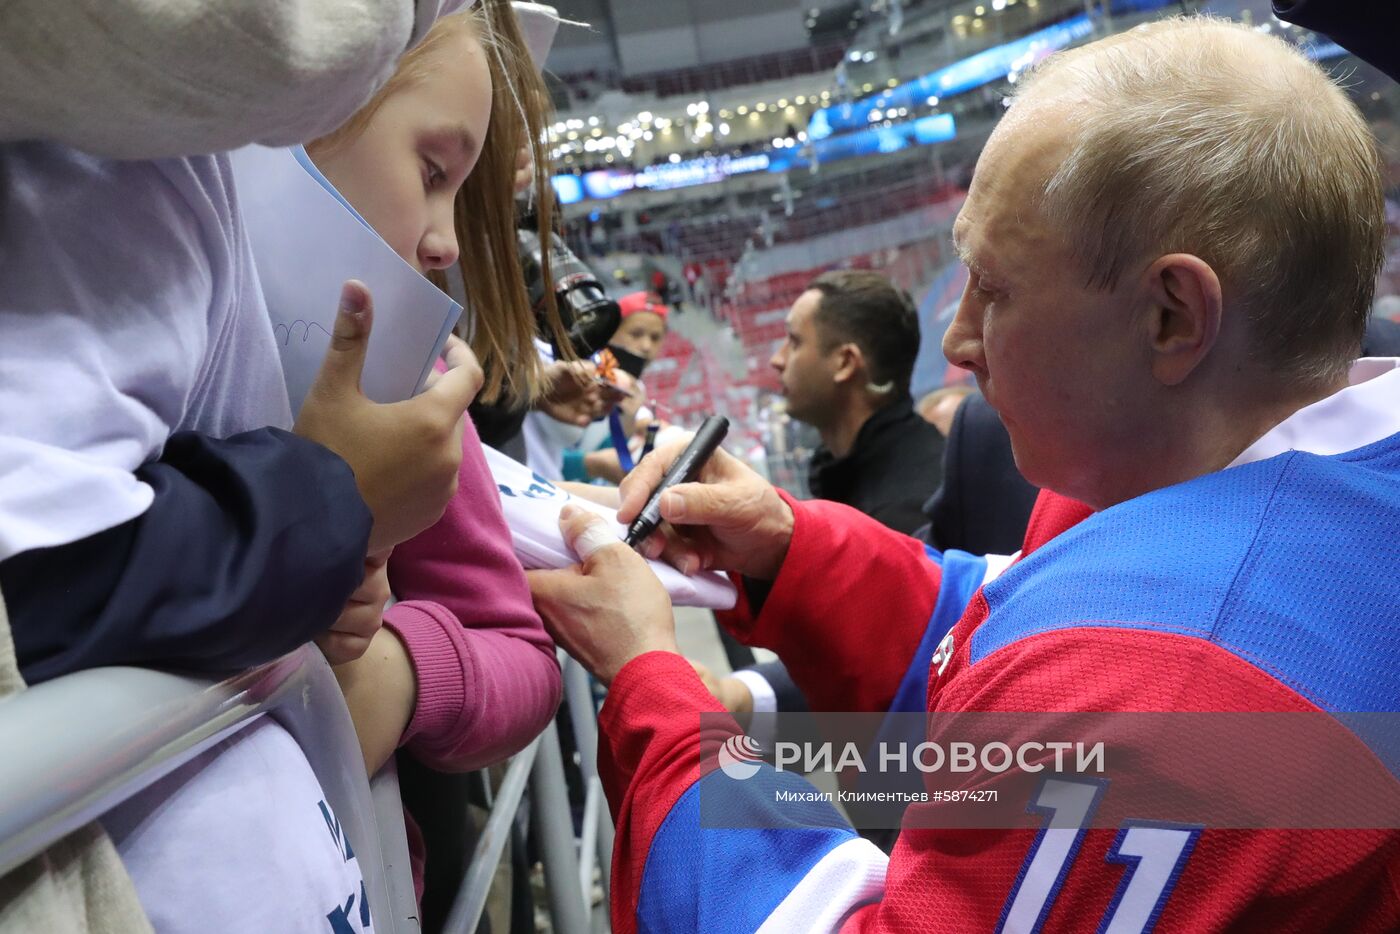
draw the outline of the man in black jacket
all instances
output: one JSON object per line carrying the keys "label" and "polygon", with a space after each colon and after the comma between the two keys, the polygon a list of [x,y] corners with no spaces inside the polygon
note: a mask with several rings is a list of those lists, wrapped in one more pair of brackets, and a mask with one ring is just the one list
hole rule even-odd
{"label": "man in black jacket", "polygon": [[940,550],[955,548],[975,554],[1010,554],[1019,550],[1039,490],[1021,477],[1014,460],[1009,436],[997,413],[980,394],[970,394],[957,409],[947,439],[942,483],[923,508],[929,524],[914,535]]}
{"label": "man in black jacket", "polygon": [[[809,487],[813,496],[847,504],[893,529],[910,535],[927,521],[921,507],[939,485],[942,474],[944,440],[941,434],[915,412],[908,387],[921,338],[916,308],[910,296],[877,272],[843,269],[818,276],[795,302],[787,318],[787,337],[770,362],[780,376],[791,417],[816,426],[823,441],[809,468]],[[717,680],[707,669],[700,672],[712,690],[733,711],[742,715],[753,709],[757,696],[759,709],[804,710],[807,704],[780,662],[768,662]]]}
{"label": "man in black jacket", "polygon": [[915,413],[908,387],[920,338],[917,312],[911,297],[877,272],[843,269],[818,276],[794,304],[787,318],[787,338],[770,362],[781,378],[790,416],[818,428],[822,443],[810,465],[809,486],[814,497],[846,503],[898,531],[910,533],[925,522],[920,507],[940,483],[943,437]]}

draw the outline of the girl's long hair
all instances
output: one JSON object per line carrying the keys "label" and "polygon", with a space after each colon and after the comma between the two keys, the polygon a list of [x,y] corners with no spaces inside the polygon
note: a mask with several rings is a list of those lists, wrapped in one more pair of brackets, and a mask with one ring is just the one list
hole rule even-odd
{"label": "girl's long hair", "polygon": [[[541,243],[546,243],[556,221],[546,131],[552,110],[546,86],[528,51],[516,15],[508,0],[480,0],[473,13],[483,18],[493,86],[492,119],[477,166],[458,193],[455,205],[455,225],[460,248],[460,269],[472,325],[460,324],[457,332],[468,340],[485,370],[485,382],[478,398],[486,402],[506,401],[517,406],[533,402],[543,391],[543,366],[533,344],[538,327],[526,287],[517,244],[517,213],[514,185],[518,152],[523,146],[529,148],[534,169],[531,198]],[[544,325],[548,336],[572,358],[552,289],[545,289]],[[551,281],[547,250],[542,271],[546,281]],[[438,273],[433,280],[445,289],[445,277]]]}

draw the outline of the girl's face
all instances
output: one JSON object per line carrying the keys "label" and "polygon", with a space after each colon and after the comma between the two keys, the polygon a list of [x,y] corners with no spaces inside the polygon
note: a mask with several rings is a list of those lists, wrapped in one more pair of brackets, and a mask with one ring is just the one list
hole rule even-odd
{"label": "girl's face", "polygon": [[654,359],[666,334],[666,321],[660,316],[651,312],[637,311],[623,319],[621,324],[610,342],[636,355],[649,362]]}
{"label": "girl's face", "polygon": [[317,167],[398,255],[421,272],[448,267],[457,261],[458,249],[453,220],[454,197],[475,165],[489,125],[493,88],[486,55],[472,27],[462,26],[448,36],[423,61],[427,74],[387,96],[359,136],[314,158]]}

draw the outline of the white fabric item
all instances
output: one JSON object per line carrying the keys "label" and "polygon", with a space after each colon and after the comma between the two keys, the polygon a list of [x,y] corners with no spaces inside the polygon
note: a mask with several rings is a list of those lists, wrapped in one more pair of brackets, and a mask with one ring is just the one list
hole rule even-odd
{"label": "white fabric item", "polygon": [[[568,547],[559,528],[559,513],[566,502],[598,514],[608,521],[620,540],[625,536],[626,528],[616,521],[616,510],[570,494],[536,472],[491,447],[482,445],[497,488],[516,555],[526,569],[569,567],[579,560]],[[650,566],[668,592],[674,605],[722,609],[732,609],[737,599],[736,587],[724,575],[710,571],[687,577],[664,562],[649,561]]]}
{"label": "white fabric item", "polygon": [[763,750],[771,749],[776,738],[778,723],[776,716],[769,716],[777,713],[777,697],[772,685],[761,673],[752,669],[741,669],[733,672],[732,676],[746,686],[752,696],[752,712],[754,716],[749,723],[745,733]]}
{"label": "white fabric item", "polygon": [[1016,561],[1020,558],[1021,553],[1019,550],[1011,555],[1001,555],[991,554],[985,555],[986,567],[982,581],[983,585],[997,578]]}
{"label": "white fabric item", "polygon": [[[562,456],[565,449],[577,446],[586,429],[561,422],[540,411],[530,411],[525,417],[522,428],[528,467],[548,480],[556,482],[562,480]],[[537,337],[534,341],[536,351],[544,365],[553,364],[555,358],[552,348],[548,343]]]}
{"label": "white fabric item", "polygon": [[1400,432],[1400,358],[1363,358],[1354,363],[1349,372],[1347,387],[1294,413],[1248,447],[1229,466],[1234,467],[1269,458],[1294,449],[1320,455],[1335,455],[1363,447]]}
{"label": "white fabric item", "polygon": [[154,928],[162,934],[207,934],[211,931],[372,931],[363,913],[365,894],[359,864],[298,745],[282,727],[266,716],[203,753],[143,791],[102,821],[118,848]]}
{"label": "white fabric item", "polygon": [[837,931],[846,917],[861,905],[878,900],[883,894],[888,858],[878,847],[862,837],[840,843],[821,858],[764,921],[758,929],[758,934],[791,934],[795,932],[814,934]]}
{"label": "white fabric item", "polygon": [[562,480],[563,451],[579,446],[587,429],[561,422],[542,411],[532,411],[526,414],[522,427],[527,462],[531,470],[554,483]]}
{"label": "white fabric item", "polygon": [[[153,930],[140,905],[138,895],[113,844],[98,822],[84,825],[0,878],[0,932],[74,932],[78,934],[148,934]],[[6,605],[0,595],[0,701],[27,689],[19,670],[11,635]]]}
{"label": "white fabric item", "polygon": [[117,158],[147,158],[221,152],[255,142],[273,146],[295,145],[325,134],[341,125],[390,77],[402,52],[422,39],[440,16],[463,8],[463,0],[240,0],[236,3],[186,0],[6,0],[0,40],[0,140],[51,140]]}
{"label": "white fabric item", "polygon": [[236,204],[229,164],[224,156],[137,162],[105,160],[54,144],[0,145],[0,176],[6,180],[0,206],[0,413],[0,560],[29,549],[71,543],[144,513],[153,494],[132,475],[139,466],[158,457],[170,432],[190,428],[218,437],[265,425],[290,426],[291,417],[272,334]]}
{"label": "white fabric item", "polygon": [[768,680],[758,671],[751,669],[741,669],[733,672],[732,676],[744,684],[750,692],[752,699],[752,712],[756,714],[761,713],[777,713],[777,700],[775,692]]}

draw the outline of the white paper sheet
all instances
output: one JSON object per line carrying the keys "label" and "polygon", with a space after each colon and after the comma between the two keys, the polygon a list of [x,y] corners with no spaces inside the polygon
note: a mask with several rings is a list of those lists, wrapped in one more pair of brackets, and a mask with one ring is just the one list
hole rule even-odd
{"label": "white paper sheet", "polygon": [[[499,451],[483,445],[487,462],[497,486],[506,520],[511,530],[515,553],[525,568],[562,568],[577,563],[578,559],[565,542],[558,526],[559,513],[566,501],[590,510],[612,523],[620,540],[625,537],[626,527],[617,522],[615,510],[570,494]],[[721,609],[733,608],[738,593],[728,578],[716,572],[702,572],[688,578],[663,561],[648,561],[650,566],[670,595],[674,605]]]}
{"label": "white paper sheet", "polygon": [[279,347],[293,413],[297,413],[326,353],[342,284],[351,277],[365,282],[373,298],[374,318],[361,389],[376,403],[403,401],[421,390],[462,308],[396,255],[384,241],[299,163],[291,150],[250,146],[230,154],[241,211]]}

